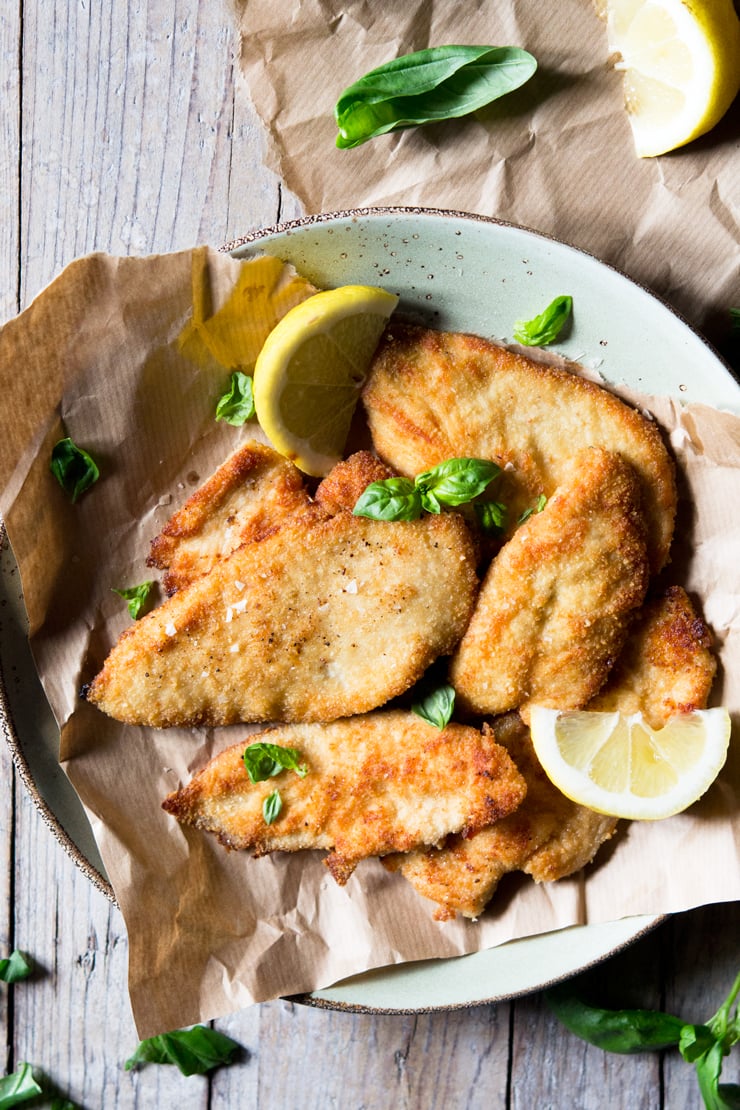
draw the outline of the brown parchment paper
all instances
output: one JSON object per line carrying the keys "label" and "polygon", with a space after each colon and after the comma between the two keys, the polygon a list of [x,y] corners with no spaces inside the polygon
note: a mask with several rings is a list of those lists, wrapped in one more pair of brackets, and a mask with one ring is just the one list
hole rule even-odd
{"label": "brown parchment paper", "polygon": [[[236,0],[241,14],[241,69],[248,93],[269,134],[267,161],[310,214],[376,204],[419,205],[468,211],[500,218],[550,234],[612,263],[665,297],[705,331],[722,333],[722,322],[713,319],[719,306],[737,304],[740,194],[740,113],[736,103],[716,129],[687,147],[656,159],[638,160],[624,107],[621,77],[608,50],[606,28],[592,0],[558,0],[557,4],[522,0],[407,0],[302,0],[288,8],[271,0]],[[526,85],[472,116],[380,137],[351,150],[336,150],[333,106],[342,90],[373,68],[407,52],[449,43],[519,45],[538,59],[538,71]]]}
{"label": "brown parchment paper", "polygon": [[[23,314],[0,329],[0,507],[20,566],[35,659],[61,731],[63,765],[84,803],[128,930],[130,991],[135,1021],[142,1037],[223,1014],[256,1001],[317,988],[366,969],[409,960],[457,955],[535,933],[641,913],[658,914],[740,897],[738,750],[713,788],[691,812],[662,823],[624,826],[590,874],[543,886],[511,877],[480,921],[433,922],[431,906],[376,861],[366,861],[343,889],[336,885],[314,852],[254,859],[243,853],[227,853],[210,837],[181,827],[160,809],[161,798],[190,777],[214,752],[246,735],[247,728],[151,731],[117,724],[77,696],[130,618],[112,589],[151,577],[144,565],[150,541],[174,509],[256,426],[237,429],[213,422],[213,405],[229,375],[179,338],[192,333],[193,315],[203,314],[202,289],[214,292],[213,312],[239,285],[242,263],[203,248],[169,256],[122,260],[98,254],[72,264]],[[670,436],[681,471],[682,506],[670,580],[684,583],[699,598],[716,637],[722,665],[713,700],[740,713],[740,519],[734,509],[740,498],[740,418],[695,404],[685,408],[663,398],[632,398],[654,414]],[[50,447],[63,432],[88,449],[101,464],[102,479],[75,505],[68,503],[48,469]]]}

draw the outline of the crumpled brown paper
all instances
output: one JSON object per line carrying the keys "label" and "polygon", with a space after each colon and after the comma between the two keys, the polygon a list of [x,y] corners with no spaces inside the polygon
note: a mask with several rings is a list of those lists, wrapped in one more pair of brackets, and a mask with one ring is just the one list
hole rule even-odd
{"label": "crumpled brown paper", "polygon": [[[740,240],[738,219],[740,111],[733,107],[715,130],[687,147],[657,159],[638,160],[623,103],[622,79],[608,53],[606,28],[591,0],[565,0],[547,5],[526,0],[465,4],[448,0],[356,0],[303,0],[287,9],[273,0],[241,0],[241,64],[249,94],[269,134],[267,161],[310,214],[371,205],[424,205],[490,215],[544,232],[596,255],[657,291],[718,342],[727,326],[717,313],[740,300],[737,245]],[[526,85],[470,117],[384,136],[351,150],[336,150],[333,106],[342,90],[373,68],[404,53],[449,43],[523,46],[537,57],[539,70]]]}
{"label": "crumpled brown paper", "polygon": [[[159,807],[164,796],[190,777],[214,752],[246,735],[248,728],[157,731],[123,726],[77,697],[129,620],[124,603],[111,590],[151,576],[144,564],[151,540],[174,509],[238,444],[255,433],[254,423],[238,430],[213,421],[213,404],[229,374],[180,341],[203,310],[197,290],[205,280],[226,299],[239,284],[241,264],[216,252],[202,250],[139,260],[95,255],[72,264],[23,314],[0,329],[0,477],[1,509],[20,568],[37,664],[61,730],[64,766],[85,806],[129,934],[131,1002],[142,1037],[223,1014],[256,1001],[314,989],[365,969],[405,961],[456,955],[571,924],[641,913],[658,914],[740,897],[738,751],[708,795],[689,813],[656,825],[627,824],[590,874],[544,886],[512,877],[480,922],[433,922],[431,905],[374,860],[363,863],[344,889],[334,883],[316,852],[254,859],[243,853],[227,853],[209,836],[181,827]],[[740,712],[740,602],[737,573],[740,533],[737,515],[726,511],[740,499],[740,418],[695,404],[684,409],[667,399],[634,398],[668,428],[685,481],[672,574],[698,594],[715,632],[722,662],[714,699]],[[49,451],[63,431],[89,450],[101,463],[102,479],[74,506],[67,501],[48,470]]]}

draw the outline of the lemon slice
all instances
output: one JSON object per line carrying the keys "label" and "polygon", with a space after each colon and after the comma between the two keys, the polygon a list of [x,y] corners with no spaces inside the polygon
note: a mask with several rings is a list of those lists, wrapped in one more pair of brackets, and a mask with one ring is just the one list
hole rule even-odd
{"label": "lemon slice", "polygon": [[632,128],[637,154],[641,157],[656,156],[686,144],[711,129],[726,112],[740,88],[740,25],[731,0],[606,0],[609,47],[622,55],[617,67],[624,70],[625,103]]}
{"label": "lemon slice", "polygon": [[341,457],[355,407],[373,355],[388,319],[398,302],[398,297],[380,288],[358,285],[349,285],[318,293],[291,309],[270,333],[257,359],[254,374],[254,400],[258,420],[276,450],[291,460],[305,473],[323,477]]}
{"label": "lemon slice", "polygon": [[725,762],[730,734],[730,716],[725,708],[696,711],[672,717],[662,729],[651,729],[641,714],[623,715],[618,712],[561,711],[540,706],[531,708],[531,736],[536,753],[548,777],[570,799],[598,812],[618,817],[646,820],[665,818],[683,810],[701,797],[715,779]]}

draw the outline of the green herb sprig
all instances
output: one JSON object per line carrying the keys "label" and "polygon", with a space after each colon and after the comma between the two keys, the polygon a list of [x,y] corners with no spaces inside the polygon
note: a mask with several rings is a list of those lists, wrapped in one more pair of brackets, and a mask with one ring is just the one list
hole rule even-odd
{"label": "green herb sprig", "polygon": [[263,781],[278,774],[283,770],[294,770],[302,779],[308,772],[308,767],[301,762],[302,756],[298,750],[265,742],[258,741],[248,746],[244,751],[243,760],[251,782],[255,783]]}
{"label": "green herb sprig", "polygon": [[100,472],[98,466],[88,452],[76,445],[71,438],[67,437],[57,441],[52,450],[50,464],[51,471],[61,487],[74,504],[99,478]]}
{"label": "green herb sprig", "polygon": [[442,507],[457,507],[472,500],[481,493],[500,472],[498,465],[488,460],[469,458],[457,458],[448,460],[417,476],[414,480],[396,477],[370,483],[353,508],[353,515],[387,521],[410,521],[418,519],[423,511],[440,514]]}
{"label": "green herb sprig", "polygon": [[455,691],[451,685],[445,684],[431,690],[418,701],[414,702],[411,707],[413,712],[427,722],[440,730],[444,729],[451,719],[454,710],[455,698]]}
{"label": "green herb sprig", "polygon": [[122,598],[127,601],[127,606],[129,614],[133,620],[137,620],[144,613],[149,595],[153,585],[153,581],[146,581],[136,586],[121,588],[112,588],[112,591]]}
{"label": "green herb sprig", "polygon": [[32,974],[33,968],[28,956],[20,950],[16,949],[11,952],[10,956],[0,959],[0,980],[8,984],[17,982],[26,979]]}
{"label": "green herb sprig", "polygon": [[234,371],[231,375],[229,390],[220,397],[217,403],[215,417],[217,421],[223,421],[234,426],[241,426],[255,415],[255,409],[252,378],[248,375],[241,371]]}
{"label": "green herb sprig", "polygon": [[685,1060],[695,1066],[699,1088],[707,1110],[737,1110],[740,1105],[740,1085],[720,1083],[723,1059],[740,1040],[740,1013],[737,1002],[740,991],[740,974],[738,974],[727,997],[714,1015],[704,1024],[690,1024],[675,1016],[659,1011],[636,1009],[610,1010],[591,1006],[575,994],[567,983],[546,990],[544,997],[548,1005],[563,1025],[580,1038],[605,1050],[618,1053],[631,1053],[677,1047]]}
{"label": "green herb sprig", "polygon": [[132,1055],[125,1062],[126,1071],[148,1063],[175,1065],[184,1076],[205,1074],[217,1067],[229,1063],[241,1046],[231,1038],[207,1026],[197,1025],[189,1029],[177,1030],[141,1041]]}
{"label": "green herb sprig", "polygon": [[537,68],[536,58],[519,47],[480,45],[443,45],[401,56],[369,72],[342,92],[337,101],[334,114],[339,133],[335,144],[341,149],[353,148],[373,138],[393,131],[467,115],[521,86],[532,77]]}
{"label": "green herb sprig", "polygon": [[23,1061],[15,1072],[0,1078],[0,1110],[8,1110],[39,1095],[43,1094],[43,1090],[34,1077],[32,1067],[29,1063]]}
{"label": "green herb sprig", "polygon": [[542,313],[527,321],[521,320],[515,323],[513,335],[516,341],[527,346],[543,346],[554,342],[557,338],[571,315],[573,303],[571,296],[558,296],[546,307]]}

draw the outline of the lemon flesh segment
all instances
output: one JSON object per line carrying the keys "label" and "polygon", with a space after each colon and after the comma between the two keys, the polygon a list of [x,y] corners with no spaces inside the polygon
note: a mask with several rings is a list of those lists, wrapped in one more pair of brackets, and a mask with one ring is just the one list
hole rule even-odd
{"label": "lemon flesh segment", "polygon": [[656,156],[682,146],[710,130],[727,111],[740,88],[740,23],[731,0],[628,0],[607,0],[608,47],[622,56],[617,68],[624,70],[624,95],[637,153],[642,157]]}
{"label": "lemon flesh segment", "polygon": [[308,475],[324,476],[342,456],[355,408],[374,353],[387,322],[399,298],[378,287],[353,285],[317,293],[289,311],[269,334],[257,359],[254,374],[254,400],[258,421],[275,448]]}
{"label": "lemon flesh segment", "polygon": [[652,729],[639,713],[625,716],[617,712],[561,711],[536,705],[531,710],[531,731],[534,748],[547,777],[570,799],[598,812],[617,817],[646,820],[662,819],[682,811],[701,797],[716,778],[725,762],[731,731],[730,716],[725,708],[696,711],[672,717],[662,729]]}

